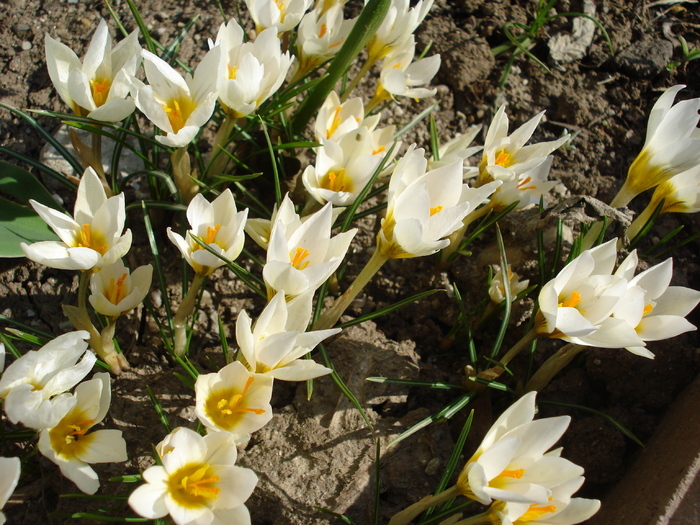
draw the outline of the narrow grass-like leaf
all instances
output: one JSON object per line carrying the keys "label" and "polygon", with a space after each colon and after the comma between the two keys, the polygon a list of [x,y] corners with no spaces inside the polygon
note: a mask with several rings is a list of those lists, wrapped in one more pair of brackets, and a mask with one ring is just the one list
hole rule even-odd
{"label": "narrow grass-like leaf", "polygon": [[79,519],[83,519],[92,521],[107,522],[114,522],[112,523],[123,522],[127,523],[134,522],[148,522],[153,520],[145,518],[124,517],[110,516],[88,512],[78,512],[71,514],[51,514],[51,516],[58,518]]}
{"label": "narrow grass-like leaf", "polygon": [[117,476],[109,478],[108,481],[113,482],[129,483],[133,483],[142,482],[143,478],[141,474],[133,474],[129,475]]}
{"label": "narrow grass-like leaf", "polygon": [[630,242],[628,247],[630,250],[634,248],[639,241],[645,237],[654,225],[654,224],[664,207],[665,199],[662,199],[656,207],[651,215],[648,219],[643,226]]}
{"label": "narrow grass-like leaf", "polygon": [[167,287],[164,274],[160,262],[160,254],[152,226],[148,210],[143,202],[141,202],[145,228],[153,257],[153,263],[155,272],[158,279],[159,287],[162,295],[162,299],[168,322],[168,326],[171,334],[174,334],[173,315],[167,291]]}
{"label": "narrow grass-like leaf", "polygon": [[173,430],[168,420],[167,415],[164,410],[160,402],[156,397],[153,392],[151,388],[147,384],[146,388],[151,402],[166,433],[169,433]]}
{"label": "narrow grass-like leaf", "polygon": [[491,388],[496,390],[505,392],[514,393],[514,391],[506,385],[502,383],[495,381],[487,380],[482,378],[476,377],[471,377],[468,379],[476,383],[485,385]]}
{"label": "narrow grass-like leaf", "polygon": [[199,18],[199,14],[197,14],[189,19],[188,23],[181,29],[172,41],[163,51],[160,58],[172,64],[172,60],[177,54],[181,43]]}
{"label": "narrow grass-like leaf", "polygon": [[282,200],[281,186],[278,159],[274,152],[269,134],[268,133],[267,128],[261,117],[260,121],[263,133],[266,140],[267,146],[269,153],[273,173],[273,177],[275,192],[275,202],[279,205]]}
{"label": "narrow grass-like leaf", "polygon": [[340,520],[344,523],[351,525],[356,525],[351,519],[346,516],[342,514],[337,513],[325,508],[317,506],[311,506],[316,510],[328,515],[332,516]]}
{"label": "narrow grass-like leaf", "polygon": [[473,500],[467,500],[456,505],[452,505],[451,502],[445,503],[451,505],[445,510],[442,509],[438,512],[431,516],[431,517],[419,522],[419,525],[432,525],[441,523],[447,518],[453,515],[460,510],[468,508],[469,506],[477,504],[477,502]]}
{"label": "narrow grass-like leaf", "polygon": [[20,341],[22,341],[38,346],[42,346],[49,342],[45,339],[14,328],[6,328],[10,338]]}
{"label": "narrow grass-like leaf", "polygon": [[440,161],[439,142],[439,137],[436,124],[435,117],[431,112],[429,120],[430,146],[433,161]]}
{"label": "narrow grass-like leaf", "polygon": [[399,130],[396,133],[394,138],[397,139],[409,131],[423,120],[432,113],[435,108],[439,106],[439,102],[433,102],[432,104],[423,110],[419,113],[410,121]]}
{"label": "narrow grass-like leaf", "polygon": [[60,494],[59,498],[77,499],[102,500],[125,501],[129,499],[129,495],[104,495],[75,493],[73,494]]}
{"label": "narrow grass-like leaf", "polygon": [[391,305],[376,311],[346,322],[339,325],[338,327],[343,329],[355,325],[360,324],[366,321],[385,315],[401,308],[407,305],[434,294],[438,292],[444,292],[444,290],[437,289],[433,289],[415,295],[397,302]]}
{"label": "narrow grass-like leaf", "polygon": [[19,359],[22,355],[11,340],[4,333],[0,332],[0,343],[4,344],[6,349],[15,359]]}
{"label": "narrow grass-like leaf", "polygon": [[367,377],[366,380],[371,382],[402,385],[413,387],[425,387],[437,389],[444,389],[446,390],[453,389],[466,390],[463,386],[459,385],[439,382],[433,382],[412,380],[388,378],[386,377]]}
{"label": "narrow grass-like leaf", "polygon": [[504,298],[504,307],[503,318],[489,357],[493,358],[497,356],[501,348],[508,326],[510,320],[512,304],[512,292],[510,286],[510,281],[508,273],[508,264],[502,236],[499,228],[496,225],[496,233],[498,246],[500,255],[501,273],[501,277],[503,284]]}
{"label": "narrow grass-like leaf", "polygon": [[374,497],[374,502],[373,525],[379,525],[380,509],[381,481],[381,440],[379,436],[376,437],[375,460],[375,474]]}
{"label": "narrow grass-like leaf", "polygon": [[152,53],[156,54],[156,41],[152,37],[138,9],[132,0],[127,0],[127,3],[136,22],[139,28],[141,36],[145,42],[148,50]]}

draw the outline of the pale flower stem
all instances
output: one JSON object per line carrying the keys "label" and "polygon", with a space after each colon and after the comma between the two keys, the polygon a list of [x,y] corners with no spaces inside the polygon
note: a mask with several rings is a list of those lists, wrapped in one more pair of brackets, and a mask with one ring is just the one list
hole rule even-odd
{"label": "pale flower stem", "polygon": [[216,134],[214,144],[212,151],[213,158],[212,163],[205,175],[204,180],[214,174],[224,173],[229,163],[230,159],[225,150],[228,145],[231,134],[238,119],[236,116],[232,115],[227,112],[225,120],[222,123]]}
{"label": "pale flower stem", "polygon": [[196,273],[188,291],[178,308],[173,319],[174,329],[174,352],[176,356],[181,357],[185,356],[187,338],[186,329],[187,321],[194,311],[200,289],[204,281],[206,276],[200,273]]}
{"label": "pale flower stem", "polygon": [[636,195],[631,192],[626,181],[611,202],[610,206],[614,208],[618,208],[625,207]]}
{"label": "pale flower stem", "polygon": [[407,525],[416,517],[429,508],[438,505],[455,497],[460,494],[456,485],[455,485],[436,495],[426,497],[408,507],[391,518],[389,525]]}
{"label": "pale flower stem", "polygon": [[325,311],[313,326],[313,330],[320,330],[332,328],[361,291],[381,268],[388,258],[378,247],[363,269],[350,286],[341,297],[337,298],[332,307]]}
{"label": "pale flower stem", "polygon": [[369,115],[373,111],[375,107],[391,98],[391,95],[379,84],[373,97],[365,107],[365,115]]}
{"label": "pale flower stem", "polygon": [[537,339],[539,335],[537,331],[533,328],[504,355],[499,361],[504,367],[523,350],[533,343]]}
{"label": "pale flower stem", "polygon": [[358,73],[353,79],[340,99],[341,102],[345,102],[354,89],[356,88],[361,80],[376,62],[377,61],[376,57],[370,56],[364,64]]}
{"label": "pale flower stem", "polygon": [[547,386],[553,377],[567,365],[586,347],[578,344],[570,343],[560,349],[552,356],[538,369],[525,386],[525,392],[536,391],[540,391]]}
{"label": "pale flower stem", "polygon": [[118,317],[114,317],[109,319],[107,326],[103,330],[100,336],[102,349],[100,357],[110,366],[110,370],[113,374],[117,375],[124,369],[129,367],[129,364],[124,355],[116,350],[113,340]]}
{"label": "pale flower stem", "polygon": [[652,201],[634,220],[630,225],[626,231],[626,236],[631,242],[634,238],[645,225],[654,212],[658,202],[656,202]]}
{"label": "pale flower stem", "polygon": [[491,518],[488,513],[483,513],[478,515],[467,518],[456,522],[452,525],[492,525],[495,523],[500,523],[500,521],[494,522]]}
{"label": "pale flower stem", "polygon": [[450,256],[458,250],[467,230],[471,223],[485,215],[492,207],[488,204],[487,204],[475,210],[464,218],[462,226],[448,237],[450,244],[440,252],[440,263],[441,267],[446,267],[450,264],[449,260]]}

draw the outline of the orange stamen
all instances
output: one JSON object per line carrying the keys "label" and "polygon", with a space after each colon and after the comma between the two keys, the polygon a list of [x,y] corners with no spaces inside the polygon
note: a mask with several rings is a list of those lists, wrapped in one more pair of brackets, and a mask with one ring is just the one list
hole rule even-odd
{"label": "orange stamen", "polygon": [[113,304],[118,305],[125,296],[127,291],[125,288],[124,283],[128,276],[125,272],[115,283],[114,278],[110,278],[109,288],[108,290],[107,299]]}
{"label": "orange stamen", "polygon": [[338,127],[341,122],[339,115],[343,107],[338,106],[335,110],[332,123],[330,127],[328,128],[327,133],[327,137],[328,139],[334,134]]}
{"label": "orange stamen", "polygon": [[309,255],[309,250],[305,248],[297,247],[293,253],[290,253],[291,262],[294,267],[299,270],[305,269],[310,263],[310,261],[304,261]]}
{"label": "orange stamen", "polygon": [[380,146],[380,147],[372,152],[372,155],[375,155],[383,152],[386,151],[386,147],[384,146]]}
{"label": "orange stamen", "polygon": [[94,103],[97,107],[101,107],[107,100],[110,91],[111,83],[109,79],[100,78],[96,78],[90,81],[91,91]]}
{"label": "orange stamen", "polygon": [[579,291],[573,291],[569,298],[562,302],[557,305],[560,307],[575,307],[583,300]]}
{"label": "orange stamen", "polygon": [[443,207],[441,206],[437,206],[435,207],[431,207],[430,210],[430,216],[432,216],[442,211]]}
{"label": "orange stamen", "polygon": [[327,25],[324,23],[322,23],[320,27],[320,32],[319,30],[318,38],[321,38],[326,34],[327,30]]}
{"label": "orange stamen", "polygon": [[511,155],[505,151],[501,150],[503,151],[498,152],[496,159],[495,164],[505,167],[509,166],[512,162],[511,159]]}
{"label": "orange stamen", "polygon": [[501,473],[499,477],[508,477],[518,479],[522,478],[525,472],[525,469],[518,469],[516,470],[505,470]]}

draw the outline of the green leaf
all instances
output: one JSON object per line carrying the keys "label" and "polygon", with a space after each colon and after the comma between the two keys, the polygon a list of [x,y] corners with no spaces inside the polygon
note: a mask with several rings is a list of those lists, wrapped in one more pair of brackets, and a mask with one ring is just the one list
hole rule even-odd
{"label": "green leaf", "polygon": [[30,198],[40,203],[58,210],[63,211],[43,184],[33,175],[24,169],[12,164],[0,160],[0,192],[10,195],[24,203],[28,203]]}
{"label": "green leaf", "polygon": [[35,242],[59,239],[41,218],[32,210],[0,197],[0,258],[12,258],[25,257],[20,245],[20,241],[30,244]]}

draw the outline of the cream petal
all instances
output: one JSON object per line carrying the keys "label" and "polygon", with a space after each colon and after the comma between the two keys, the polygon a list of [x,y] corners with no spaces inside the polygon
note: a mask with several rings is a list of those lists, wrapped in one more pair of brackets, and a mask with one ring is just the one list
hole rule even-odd
{"label": "cream petal", "polygon": [[88,440],[88,446],[82,450],[79,459],[87,463],[125,462],[128,458],[125,441],[120,430],[107,429],[92,432],[82,437],[81,440]]}
{"label": "cream petal", "polygon": [[[131,508],[138,514],[149,519],[156,519],[164,517],[168,514],[168,510],[165,504],[165,499],[166,493],[162,487],[153,485],[146,483],[133,491],[129,497],[128,502]],[[148,469],[147,472],[152,469]]]}

